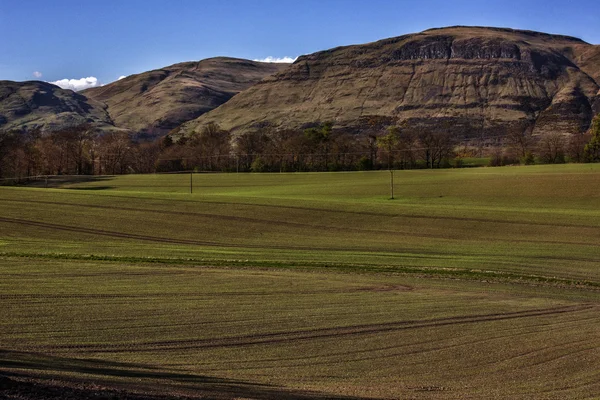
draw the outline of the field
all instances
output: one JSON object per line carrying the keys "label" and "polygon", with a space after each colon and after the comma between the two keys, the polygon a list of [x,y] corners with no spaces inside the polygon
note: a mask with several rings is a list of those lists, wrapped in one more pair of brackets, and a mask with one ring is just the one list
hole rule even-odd
{"label": "field", "polygon": [[106,177],[74,181],[51,181],[49,187],[0,187],[0,395],[30,398],[36,393],[69,392],[74,399],[86,395],[135,398],[187,397],[280,399],[379,398],[453,399],[466,398],[594,398],[600,391],[600,164],[443,170],[395,171],[395,200],[389,200],[389,172],[273,174],[194,174],[192,195],[189,175],[154,175]]}

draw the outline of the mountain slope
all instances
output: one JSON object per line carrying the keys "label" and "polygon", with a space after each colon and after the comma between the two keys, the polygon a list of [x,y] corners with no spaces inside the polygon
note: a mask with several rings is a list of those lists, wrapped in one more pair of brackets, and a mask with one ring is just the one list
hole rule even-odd
{"label": "mountain slope", "polygon": [[288,65],[262,63],[240,59],[218,57],[195,62],[186,62],[128,77],[104,86],[86,90],[82,93],[89,98],[105,103],[111,118],[117,126],[137,132],[156,134],[167,132],[183,123],[217,107],[230,99],[234,95],[255,84],[267,76],[282,70]]}
{"label": "mountain slope", "polygon": [[266,79],[236,96],[219,108],[183,125],[182,132],[187,133],[198,130],[208,122],[216,122],[226,129],[241,131],[267,126],[295,129],[320,121],[332,121],[337,127],[359,132],[371,117],[376,116],[397,122],[406,121],[408,127],[419,130],[448,131],[459,137],[502,135],[512,130],[532,130],[536,135],[551,132],[576,133],[588,127],[594,111],[599,112],[598,47],[571,37],[499,28],[467,27],[451,27],[430,30],[362,45],[341,47],[300,57],[291,67]]}
{"label": "mountain slope", "polygon": [[73,125],[80,125],[84,123],[89,123],[99,128],[108,129],[114,129],[112,122],[102,104],[89,99],[82,95],[69,90],[62,89],[49,83],[37,81],[20,82],[0,81],[0,130],[22,129],[26,130],[40,127],[44,131],[50,131]]}

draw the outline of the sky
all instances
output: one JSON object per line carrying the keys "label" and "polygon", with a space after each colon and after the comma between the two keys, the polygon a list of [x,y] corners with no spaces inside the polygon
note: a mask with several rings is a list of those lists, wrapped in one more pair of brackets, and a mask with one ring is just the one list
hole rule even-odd
{"label": "sky", "polygon": [[593,44],[600,44],[600,0],[576,0],[572,1],[542,0],[453,0],[299,0],[109,0],[99,1],[77,0],[0,0],[0,80],[44,80],[77,90],[109,83],[125,76],[159,68],[176,63],[218,56],[227,56],[259,60],[292,60],[300,55],[344,45],[365,43],[436,27],[466,25],[509,27],[575,36]]}

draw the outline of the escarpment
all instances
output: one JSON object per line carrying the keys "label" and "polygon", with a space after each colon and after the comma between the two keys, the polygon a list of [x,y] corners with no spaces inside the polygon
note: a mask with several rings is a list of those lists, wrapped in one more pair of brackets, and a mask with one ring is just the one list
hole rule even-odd
{"label": "escarpment", "polygon": [[196,131],[209,122],[219,123],[223,128],[239,132],[267,127],[279,129],[298,129],[316,122],[333,122],[336,128],[360,133],[369,117],[386,118],[391,124],[402,122],[410,129],[452,132],[454,136],[462,138],[503,135],[513,130],[530,131],[537,135],[558,132],[565,135],[580,133],[588,128],[592,117],[600,106],[599,65],[595,60],[600,58],[598,48],[573,37],[497,28],[451,27],[398,37],[367,44],[335,48],[300,57],[292,66],[264,80],[236,96],[220,107],[182,126],[183,134]]}

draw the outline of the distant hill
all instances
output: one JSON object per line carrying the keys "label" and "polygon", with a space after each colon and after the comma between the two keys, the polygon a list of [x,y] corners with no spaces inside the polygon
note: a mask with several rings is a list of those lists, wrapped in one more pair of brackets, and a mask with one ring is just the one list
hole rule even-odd
{"label": "distant hill", "polygon": [[24,130],[40,128],[45,131],[57,130],[66,126],[78,125],[89,123],[99,128],[106,129],[114,129],[112,122],[103,104],[89,99],[82,95],[70,90],[65,90],[49,83],[37,81],[20,82],[0,81],[0,130],[10,130],[15,129]]}
{"label": "distant hill", "polygon": [[270,75],[283,70],[288,65],[264,63],[241,59],[218,57],[195,62],[186,62],[139,74],[133,75],[104,86],[88,89],[80,93],[91,99],[105,104],[111,119],[119,127],[152,135],[162,134],[223,104],[236,94],[248,88]]}
{"label": "distant hill", "polygon": [[292,66],[260,82],[234,97],[225,104],[182,126],[181,133],[197,131],[208,122],[216,122],[226,129],[238,132],[268,127],[287,129],[299,129],[319,122],[332,121],[338,129],[359,132],[375,120],[393,124],[404,121],[410,129],[452,132],[457,137],[502,135],[512,130],[529,130],[536,134],[555,132],[566,134],[578,133],[588,128],[593,114],[600,111],[600,48],[573,37],[499,28],[473,27],[448,27],[387,39],[368,44],[340,47],[300,57]]}
{"label": "distant hill", "polygon": [[20,82],[0,81],[0,130],[41,128],[45,130],[55,130],[66,126],[89,123],[103,130],[125,130],[151,138],[178,128],[184,134],[198,131],[211,121],[235,133],[266,128],[301,130],[321,122],[333,122],[336,129],[352,132],[364,132],[375,125],[381,130],[387,125],[404,123],[407,128],[419,131],[449,131],[456,137],[500,136],[512,131],[528,131],[540,135],[551,132],[570,134],[581,132],[588,128],[593,114],[600,112],[600,48],[573,37],[510,29],[477,27],[448,27],[359,45],[340,47],[300,57],[293,65],[271,64],[239,59],[219,57],[195,62],[186,62],[128,77],[104,86],[77,93],[43,82]]}

